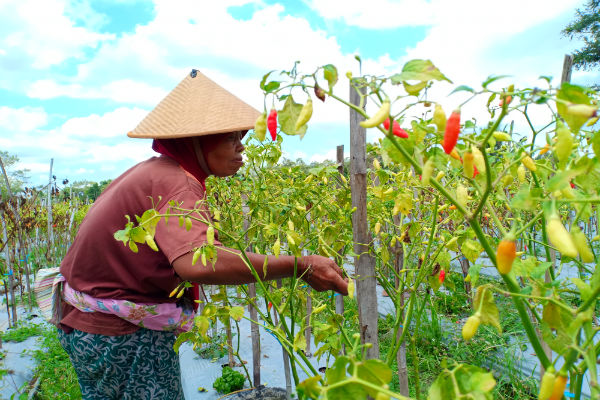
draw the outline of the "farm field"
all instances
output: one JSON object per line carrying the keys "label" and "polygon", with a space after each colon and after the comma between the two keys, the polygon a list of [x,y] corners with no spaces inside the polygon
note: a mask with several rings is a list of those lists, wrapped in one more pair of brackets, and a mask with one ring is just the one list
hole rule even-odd
{"label": "farm field", "polygon": [[[411,60],[394,76],[339,76],[336,66],[328,64],[311,71],[288,70],[276,77],[266,74],[259,83],[267,105],[254,130],[245,135],[245,165],[236,176],[207,180],[207,201],[195,210],[172,204],[165,214],[150,208],[142,215],[125,219],[114,237],[135,252],[151,251],[156,224],[163,219],[178,225],[208,224],[213,234],[203,246],[193,249],[197,268],[212,268],[217,254],[215,240],[242,253],[257,283],[230,287],[205,285],[194,327],[177,339],[187,399],[217,399],[214,387],[225,363],[241,374],[245,389],[262,384],[279,387],[300,398],[353,399],[516,399],[600,398],[597,363],[600,350],[597,300],[600,293],[599,251],[600,151],[598,91],[566,82],[557,87],[519,88],[504,77],[490,77],[478,87],[457,86],[451,95],[464,97],[461,107],[445,111],[438,99],[428,98],[428,89],[447,78],[430,60]],[[41,270],[59,264],[92,202],[71,192],[67,182],[60,191],[52,180],[47,188],[6,193],[0,208],[2,227],[2,268],[7,326],[1,339],[8,344],[14,331],[26,336],[41,336],[61,367],[47,372],[47,361],[39,363],[32,376],[39,377],[38,398],[74,398],[77,388],[50,328],[26,333],[21,317],[36,310],[31,278]],[[287,136],[320,134],[309,129],[313,107],[328,107],[334,102],[350,109],[350,158],[338,147],[338,161],[319,163],[281,162],[281,145]],[[264,281],[269,265],[258,271],[250,267],[246,251],[277,256],[319,254],[335,260],[350,282],[348,297],[311,290],[299,276],[277,281]],[[346,96],[333,90],[345,78],[350,90]],[[366,143],[366,131],[379,131],[378,141]],[[505,122],[517,114],[524,124]],[[201,381],[194,379],[199,370],[208,371]],[[186,281],[172,295],[192,285]],[[59,373],[66,378],[57,384],[53,381]],[[203,217],[206,208],[213,220]],[[11,374],[6,366],[3,381]]]}

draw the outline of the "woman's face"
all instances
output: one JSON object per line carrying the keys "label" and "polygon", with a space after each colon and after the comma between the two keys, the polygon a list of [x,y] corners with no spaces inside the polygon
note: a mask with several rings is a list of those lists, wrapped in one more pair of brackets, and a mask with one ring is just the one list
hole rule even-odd
{"label": "woman's face", "polygon": [[245,148],[241,141],[243,136],[243,132],[233,132],[229,133],[201,136],[199,139],[206,162],[213,175],[220,177],[224,177],[234,175],[243,165],[242,153]]}

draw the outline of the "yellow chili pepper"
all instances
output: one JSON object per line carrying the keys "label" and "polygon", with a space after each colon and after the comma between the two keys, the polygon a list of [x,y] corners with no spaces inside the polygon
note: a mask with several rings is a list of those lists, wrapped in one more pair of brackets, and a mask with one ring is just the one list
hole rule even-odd
{"label": "yellow chili pepper", "polygon": [[574,242],[570,234],[565,228],[557,214],[553,214],[548,220],[546,226],[547,234],[550,241],[562,254],[574,258],[578,256],[578,252]]}

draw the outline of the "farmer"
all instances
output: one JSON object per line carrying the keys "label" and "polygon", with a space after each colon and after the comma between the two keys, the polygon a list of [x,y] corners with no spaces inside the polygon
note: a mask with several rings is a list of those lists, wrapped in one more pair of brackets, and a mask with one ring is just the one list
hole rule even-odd
{"label": "farmer", "polygon": [[[133,220],[152,208],[166,214],[172,201],[187,209],[199,208],[206,222],[212,219],[202,201],[205,197],[205,179],[210,175],[225,177],[234,175],[242,166],[243,136],[252,126],[260,113],[194,69],[190,73],[128,136],[139,138],[154,138],[152,148],[161,155],[135,165],[112,182],[90,208],[60,267],[63,278],[58,337],[74,365],[84,399],[183,399],[178,357],[173,348],[177,333],[189,329],[193,323],[192,299],[198,295],[191,288],[181,301],[168,295],[184,280],[204,284],[245,284],[255,280],[237,251],[224,248],[216,237],[218,255],[215,269],[192,263],[194,250],[207,242],[207,227],[205,223],[194,221],[190,229],[180,226],[175,217],[167,224],[163,218],[157,224],[154,238],[156,249],[140,243],[136,253],[116,239],[115,232],[124,229],[128,216]],[[347,295],[347,284],[339,267],[329,259],[315,254],[298,259],[297,272],[308,284],[318,291],[331,290]],[[268,257],[267,280],[293,276],[295,260],[293,256]],[[247,253],[255,269],[262,272],[265,255]]]}

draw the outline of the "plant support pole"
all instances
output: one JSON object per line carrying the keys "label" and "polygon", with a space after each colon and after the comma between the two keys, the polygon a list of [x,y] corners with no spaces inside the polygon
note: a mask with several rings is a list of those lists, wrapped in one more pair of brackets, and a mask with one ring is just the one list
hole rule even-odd
{"label": "plant support pole", "polygon": [[[252,354],[253,376],[253,386],[256,387],[260,386],[261,382],[260,359],[261,355],[260,334],[258,324],[252,323],[250,328],[251,330]],[[243,226],[244,232],[248,232],[249,226],[248,216],[249,214],[249,208],[247,205],[247,196],[242,193],[242,207],[244,214]],[[251,304],[249,302],[248,306],[250,317],[253,321],[258,321],[257,309]],[[256,287],[255,283],[250,283],[248,286],[248,290],[250,298],[256,299]]]}
{"label": "plant support pole", "polygon": [[[9,289],[11,294],[12,316],[13,327],[17,322],[17,316],[16,301],[14,291],[14,271],[12,266],[10,254],[7,244],[6,249],[6,258],[7,272],[9,279]],[[8,195],[8,199],[7,203],[10,204],[13,196],[9,181],[2,158],[0,156],[0,166],[6,183]],[[15,231],[18,231],[20,236],[21,229],[20,228],[19,211],[15,206],[14,211],[16,224]],[[3,221],[4,236],[8,244],[8,218]]]}
{"label": "plant support pole", "polygon": [[[367,349],[366,355],[367,359],[379,358],[378,329],[378,315],[376,285],[375,261],[369,250],[371,239],[368,229],[366,195],[367,190],[366,159],[366,129],[360,126],[359,122],[363,121],[364,117],[353,109],[350,109],[350,177],[352,206],[356,210],[352,215],[354,251],[358,256],[355,257],[355,269],[357,298],[361,340],[361,344],[371,343],[372,347]],[[350,89],[350,103],[356,105],[361,104],[361,96],[352,83]],[[362,94],[366,91],[361,88]]]}
{"label": "plant support pole", "polygon": [[51,158],[50,163],[49,178],[49,182],[47,190],[47,212],[48,216],[47,221],[48,243],[49,264],[53,264],[53,250],[54,242],[52,224],[53,224],[52,219],[52,176],[53,162],[53,158]]}

